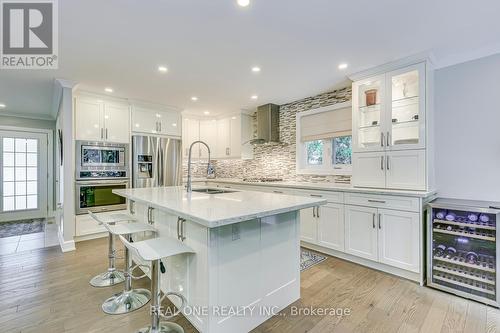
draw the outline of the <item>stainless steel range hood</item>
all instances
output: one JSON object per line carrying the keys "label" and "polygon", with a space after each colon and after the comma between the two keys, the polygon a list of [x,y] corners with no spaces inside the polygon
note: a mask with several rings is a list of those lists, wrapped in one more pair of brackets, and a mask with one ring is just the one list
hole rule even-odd
{"label": "stainless steel range hood", "polygon": [[257,138],[250,140],[250,144],[254,145],[279,143],[279,106],[274,104],[268,104],[257,107]]}

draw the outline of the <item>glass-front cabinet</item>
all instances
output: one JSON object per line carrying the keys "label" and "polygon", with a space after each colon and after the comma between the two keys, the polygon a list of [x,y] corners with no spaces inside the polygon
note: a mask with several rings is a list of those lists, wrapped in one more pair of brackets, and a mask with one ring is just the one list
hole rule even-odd
{"label": "glass-front cabinet", "polygon": [[357,81],[353,83],[353,150],[357,152],[414,149],[425,148],[425,63],[420,63],[380,75]]}

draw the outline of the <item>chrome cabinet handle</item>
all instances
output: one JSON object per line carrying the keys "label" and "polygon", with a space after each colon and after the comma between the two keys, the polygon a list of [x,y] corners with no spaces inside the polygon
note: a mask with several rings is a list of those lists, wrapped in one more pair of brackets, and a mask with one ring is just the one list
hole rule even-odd
{"label": "chrome cabinet handle", "polygon": [[153,212],[154,208],[150,207],[148,207],[148,220],[149,224],[154,224],[153,216]]}
{"label": "chrome cabinet handle", "polygon": [[377,203],[385,203],[387,202],[382,200],[368,199],[368,202]]}
{"label": "chrome cabinet handle", "polygon": [[376,215],[374,212],[372,215],[372,228],[375,229],[375,221]]}
{"label": "chrome cabinet handle", "polygon": [[386,158],[386,169],[389,170],[390,170],[390,166],[389,157],[388,155]]}
{"label": "chrome cabinet handle", "polygon": [[321,217],[320,216],[319,212],[320,210],[320,206],[317,206],[316,209],[317,214],[317,218]]}
{"label": "chrome cabinet handle", "polygon": [[384,170],[384,156],[381,156],[381,170]]}
{"label": "chrome cabinet handle", "polygon": [[185,224],[186,220],[183,218],[179,217],[177,221],[177,230],[178,238],[180,241],[184,241],[186,239],[185,234]]}
{"label": "chrome cabinet handle", "polygon": [[389,131],[387,132],[386,143],[387,147],[389,147],[391,145],[390,140],[390,135]]}
{"label": "chrome cabinet handle", "polygon": [[177,222],[177,237],[179,241],[181,239],[180,226],[180,225],[182,218],[178,217]]}
{"label": "chrome cabinet handle", "polygon": [[385,133],[381,132],[381,140],[380,138],[381,142],[381,147],[384,147],[384,134]]}
{"label": "chrome cabinet handle", "polygon": [[100,130],[100,136],[102,140],[104,137],[104,130],[102,127]]}
{"label": "chrome cabinet handle", "polygon": [[316,194],[315,194],[310,194],[311,197],[320,197],[320,198],[324,196]]}
{"label": "chrome cabinet handle", "polygon": [[315,211],[316,207],[313,207],[313,215],[314,219],[316,216]]}
{"label": "chrome cabinet handle", "polygon": [[106,134],[105,135],[106,139],[108,139],[108,128],[106,128],[105,131]]}
{"label": "chrome cabinet handle", "polygon": [[281,191],[274,190],[273,192],[275,193],[282,194],[284,193]]}
{"label": "chrome cabinet handle", "polygon": [[380,212],[378,215],[378,228],[381,229],[381,220],[382,218]]}

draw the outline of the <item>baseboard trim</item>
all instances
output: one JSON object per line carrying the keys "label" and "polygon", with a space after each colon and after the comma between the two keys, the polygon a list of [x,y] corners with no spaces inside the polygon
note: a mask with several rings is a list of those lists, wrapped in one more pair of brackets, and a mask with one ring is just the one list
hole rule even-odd
{"label": "baseboard trim", "polygon": [[59,229],[58,231],[58,236],[59,242],[62,252],[66,252],[75,251],[76,249],[74,240],[69,241],[65,241],[63,236]]}
{"label": "baseboard trim", "polygon": [[101,233],[97,233],[79,236],[74,237],[75,242],[79,242],[84,241],[101,238],[107,237],[109,236],[108,232],[99,232]]}
{"label": "baseboard trim", "polygon": [[398,268],[376,262],[355,256],[335,250],[330,249],[317,245],[301,241],[301,246],[310,249],[341,259],[348,261],[393,275],[404,278],[423,285],[423,281],[420,273],[411,272]]}

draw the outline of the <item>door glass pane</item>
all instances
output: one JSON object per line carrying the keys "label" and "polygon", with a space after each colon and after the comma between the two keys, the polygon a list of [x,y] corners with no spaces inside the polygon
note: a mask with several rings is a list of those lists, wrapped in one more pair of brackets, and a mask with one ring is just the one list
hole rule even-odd
{"label": "door glass pane", "polygon": [[359,148],[367,148],[380,146],[381,142],[380,135],[381,137],[381,101],[382,103],[381,88],[382,83],[379,79],[375,81],[369,81],[359,86],[357,100],[358,98],[358,144]]}
{"label": "door glass pane", "polygon": [[39,145],[37,139],[13,138],[2,138],[3,159],[3,171],[2,190],[3,196],[2,200],[3,206],[3,211],[10,211],[30,209],[38,209],[38,149]]}
{"label": "door glass pane", "polygon": [[392,134],[391,141],[392,145],[411,144],[419,144],[419,73],[417,69],[409,72],[392,77],[392,91],[391,118]]}

